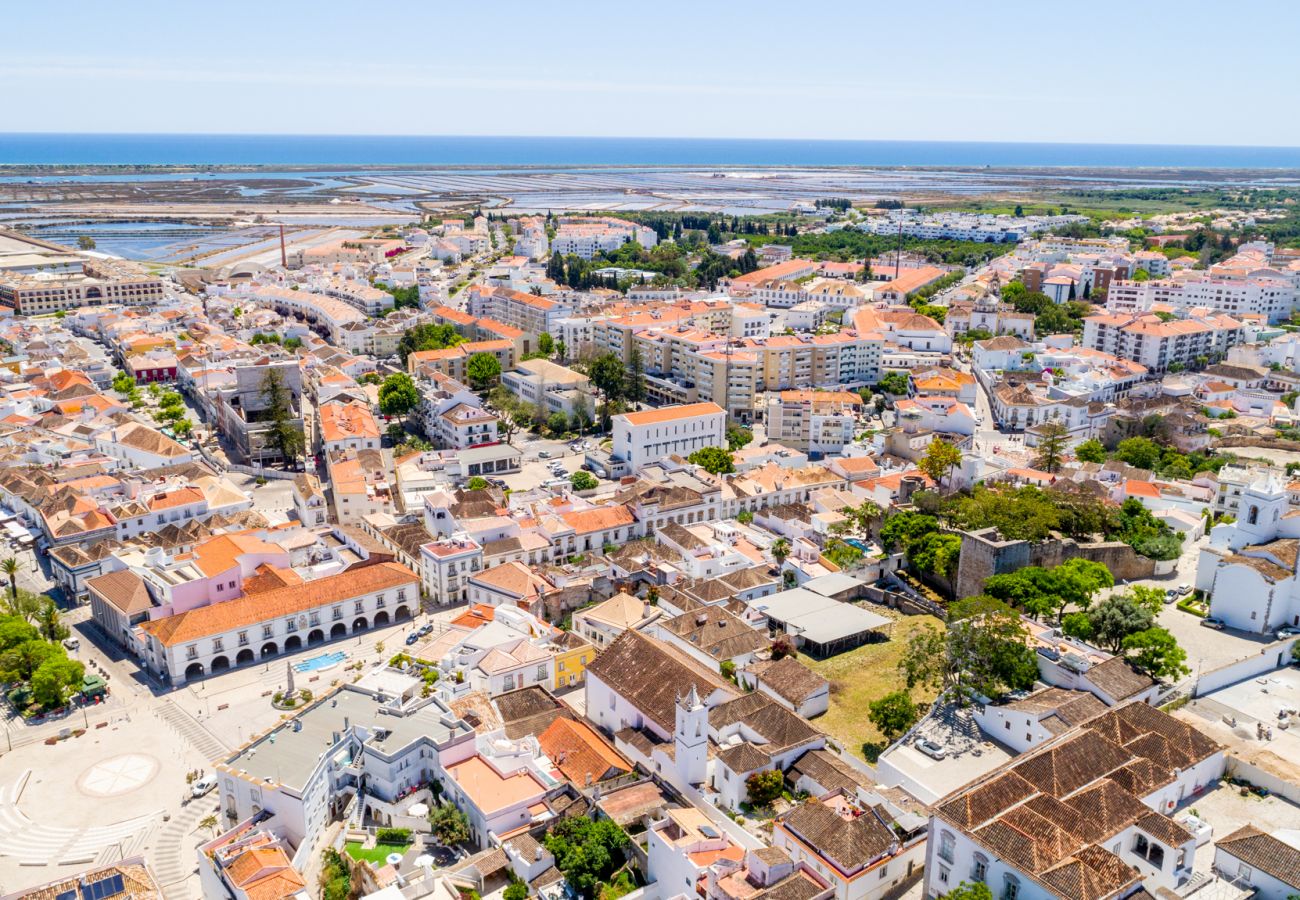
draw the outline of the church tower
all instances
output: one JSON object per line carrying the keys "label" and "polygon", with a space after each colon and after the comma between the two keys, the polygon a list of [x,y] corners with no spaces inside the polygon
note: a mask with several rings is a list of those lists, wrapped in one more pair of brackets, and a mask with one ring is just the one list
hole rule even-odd
{"label": "church tower", "polygon": [[1285,486],[1274,473],[1261,472],[1242,492],[1238,507],[1237,528],[1245,544],[1265,543],[1277,537],[1279,520],[1289,507]]}
{"label": "church tower", "polygon": [[703,783],[707,778],[708,709],[700,698],[693,684],[687,695],[677,697],[675,711],[675,732],[674,736],[676,769],[683,779],[692,785]]}

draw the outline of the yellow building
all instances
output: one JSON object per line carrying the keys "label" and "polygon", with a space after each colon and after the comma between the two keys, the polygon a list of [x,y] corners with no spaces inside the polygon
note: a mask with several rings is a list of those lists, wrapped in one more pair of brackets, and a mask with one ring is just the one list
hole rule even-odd
{"label": "yellow building", "polygon": [[554,663],[554,686],[556,690],[580,684],[584,681],[586,665],[595,657],[595,647],[573,632],[563,632],[549,645]]}

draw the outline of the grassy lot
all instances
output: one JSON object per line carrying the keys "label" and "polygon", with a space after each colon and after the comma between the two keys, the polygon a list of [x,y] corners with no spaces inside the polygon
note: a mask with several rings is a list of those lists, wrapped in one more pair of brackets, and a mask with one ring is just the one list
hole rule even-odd
{"label": "grassy lot", "polygon": [[[904,687],[896,668],[908,639],[916,630],[927,627],[941,628],[939,620],[931,616],[897,616],[891,637],[887,642],[869,644],[824,660],[816,660],[801,654],[798,660],[830,681],[830,703],[828,713],[812,721],[814,725],[833,737],[843,748],[860,757],[863,742],[883,740],[882,736],[867,718],[869,704],[892,691]],[[918,688],[912,695],[917,702],[930,702],[934,694]],[[872,606],[870,610],[896,618],[890,610]]]}
{"label": "grassy lot", "polygon": [[382,866],[385,862],[386,857],[391,853],[405,854],[411,844],[378,844],[372,848],[363,848],[362,843],[353,841],[345,843],[345,850],[348,856],[356,860],[367,860],[375,864]]}

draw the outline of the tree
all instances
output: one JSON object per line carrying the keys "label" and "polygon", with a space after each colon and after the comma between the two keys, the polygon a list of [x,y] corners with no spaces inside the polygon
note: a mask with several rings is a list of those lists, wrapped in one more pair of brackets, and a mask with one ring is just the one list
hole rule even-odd
{"label": "tree", "polygon": [[935,436],[928,447],[926,453],[918,463],[920,469],[937,484],[941,485],[945,477],[949,475],[953,469],[961,465],[962,459],[961,451],[954,445]]}
{"label": "tree", "polygon": [[899,549],[905,552],[916,542],[928,534],[938,530],[938,521],[934,517],[911,511],[903,511],[894,514],[887,518],[880,530],[880,540],[885,549],[889,551]]}
{"label": "tree", "polygon": [[962,540],[959,535],[931,532],[916,540],[908,547],[907,558],[910,564],[920,571],[929,573],[945,578],[952,578],[956,574]]}
{"label": "tree", "polygon": [[582,470],[578,470],[570,475],[570,483],[573,490],[578,491],[595,490],[599,485],[599,480],[589,472]]}
{"label": "tree", "polygon": [[1067,608],[1071,606],[1086,610],[1089,606],[1093,595],[1102,588],[1113,586],[1113,575],[1101,564],[1086,559],[1072,559],[1051,569],[1029,566],[1013,572],[990,576],[985,582],[984,590],[990,596],[1037,617],[1052,615],[1059,621]]}
{"label": "tree", "polygon": [[1145,437],[1132,437],[1119,442],[1115,456],[1122,461],[1137,468],[1153,470],[1159,465],[1162,457],[1162,448],[1154,441]]}
{"label": "tree", "polygon": [[718,447],[705,447],[691,453],[688,457],[688,462],[701,467],[711,474],[717,475],[735,472],[733,457],[728,450]]}
{"label": "tree", "polygon": [[771,660],[776,661],[788,657],[792,657],[796,655],[796,649],[792,639],[787,634],[782,634],[773,640],[770,652],[770,656]]}
{"label": "tree", "polygon": [[22,568],[22,563],[15,557],[9,557],[0,562],[0,571],[8,578],[11,598],[11,601],[16,601],[18,593],[17,577]]}
{"label": "tree", "polygon": [[96,248],[96,241],[91,237],[87,235],[82,235],[78,237],[77,242],[78,248],[82,250],[92,250]]}
{"label": "tree", "polygon": [[1068,443],[1068,431],[1065,426],[1055,420],[1045,423],[1039,430],[1039,440],[1035,462],[1035,466],[1045,472],[1054,474],[1059,470],[1064,460],[1065,453]]}
{"label": "tree", "polygon": [[527,900],[529,893],[526,883],[521,880],[513,880],[505,889],[503,893],[503,900]]}
{"label": "tree", "polygon": [[993,900],[993,895],[990,887],[981,882],[971,882],[963,881],[955,888],[950,890],[944,894],[945,900]]}
{"label": "tree", "polygon": [[736,516],[737,521],[743,524],[748,524],[752,523],[754,516],[753,512],[748,509],[741,509]]}
{"label": "tree", "polygon": [[641,352],[638,346],[634,343],[629,355],[629,361],[622,390],[623,398],[635,404],[644,401],[647,395],[644,371],[644,365]]}
{"label": "tree", "polygon": [[219,823],[218,817],[214,814],[209,814],[199,821],[198,826],[199,828],[215,832]]}
{"label": "tree", "polygon": [[1108,454],[1100,441],[1094,438],[1089,438],[1075,447],[1075,456],[1080,462],[1105,463]]}
{"label": "tree", "polygon": [[46,708],[53,708],[62,706],[73,692],[81,687],[84,679],[84,667],[82,663],[70,659],[60,652],[49,657],[31,674],[30,683],[33,701]]}
{"label": "tree", "polygon": [[752,430],[738,425],[728,425],[726,431],[726,435],[728,443],[728,448],[733,452],[741,449],[752,441],[754,436]]}
{"label": "tree", "polygon": [[791,548],[789,540],[783,537],[778,537],[770,546],[770,551],[778,567],[782,566],[785,560],[789,556]]}
{"label": "tree", "polygon": [[279,369],[269,368],[263,378],[260,388],[261,395],[266,405],[264,416],[271,421],[271,428],[266,432],[265,445],[278,451],[287,461],[291,462],[301,455],[305,448],[305,439],[300,427],[294,424],[290,409],[289,393],[285,386]]}
{"label": "tree", "polygon": [[405,373],[394,373],[386,378],[380,387],[378,393],[379,409],[384,415],[404,418],[419,405],[421,399],[419,391],[412,377]]}
{"label": "tree", "polygon": [[601,881],[607,878],[622,864],[623,850],[631,843],[625,832],[609,818],[594,821],[581,815],[560,819],[544,838],[544,845],[554,855],[556,867],[563,873],[568,884],[589,900],[593,898]]}
{"label": "tree", "polygon": [[944,691],[963,704],[976,697],[997,698],[1008,691],[1031,688],[1038,676],[1036,655],[1029,645],[1028,636],[1018,615],[1004,603],[989,596],[966,598],[950,607],[951,621],[946,631],[930,628],[919,629],[911,636],[899,662],[899,671],[909,689],[921,684]]}
{"label": "tree", "polygon": [[481,391],[486,391],[496,382],[501,373],[501,366],[496,357],[488,353],[475,353],[469,357],[466,363],[466,375],[472,386]]}
{"label": "tree", "polygon": [[906,691],[896,690],[870,703],[868,710],[868,719],[880,732],[891,743],[911,728],[919,717],[918,706]]}
{"label": "tree", "polygon": [[602,422],[608,419],[610,402],[621,397],[625,384],[625,369],[619,357],[611,352],[596,357],[588,366],[587,373],[592,385],[601,395],[603,400],[601,415]]}
{"label": "tree", "polygon": [[1180,647],[1176,638],[1164,628],[1156,626],[1130,635],[1125,638],[1122,648],[1127,655],[1128,662],[1137,670],[1157,679],[1173,679],[1183,677],[1191,672],[1186,665],[1187,652]]}
{"label": "tree", "polygon": [[429,821],[432,833],[442,845],[450,847],[467,841],[470,836],[468,817],[452,804],[441,804],[434,807],[429,814]]}
{"label": "tree", "polygon": [[888,372],[880,378],[876,386],[883,393],[895,396],[902,396],[908,393],[908,376],[900,372]]}
{"label": "tree", "polygon": [[554,353],[555,347],[555,342],[552,336],[547,332],[540,332],[538,339],[538,350],[548,358]]}
{"label": "tree", "polygon": [[59,609],[52,598],[46,597],[36,616],[36,623],[41,634],[44,639],[51,642],[59,642],[69,636],[69,629],[61,623]]}
{"label": "tree", "polygon": [[546,423],[547,430],[556,435],[564,433],[568,429],[569,423],[568,417],[561,411],[557,410],[548,417]]}
{"label": "tree", "polygon": [[489,482],[481,476],[472,476],[466,484],[466,488],[471,491],[484,490],[489,487]]}
{"label": "tree", "polygon": [[1097,645],[1116,653],[1120,652],[1126,638],[1135,633],[1147,630],[1154,625],[1154,617],[1150,609],[1139,603],[1130,593],[1113,594],[1086,611],[1090,637]]}
{"label": "tree", "polygon": [[410,353],[431,350],[443,349],[464,343],[465,339],[451,324],[421,324],[407,330],[399,341],[397,352],[404,365]]}
{"label": "tree", "polygon": [[296,337],[291,337],[284,340],[282,344],[283,348],[287,350],[295,350],[303,346],[302,338]]}
{"label": "tree", "polygon": [[755,772],[748,776],[746,780],[746,789],[750,804],[757,806],[767,806],[782,795],[784,788],[784,780],[781,770],[774,769]]}

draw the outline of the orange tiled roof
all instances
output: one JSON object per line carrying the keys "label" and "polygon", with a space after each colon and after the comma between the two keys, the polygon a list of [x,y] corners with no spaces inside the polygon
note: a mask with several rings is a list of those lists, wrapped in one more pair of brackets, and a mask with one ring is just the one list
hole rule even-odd
{"label": "orange tiled roof", "polygon": [[316,580],[210,605],[145,623],[142,627],[166,647],[222,634],[240,627],[300,613],[318,607],[392,588],[419,586],[418,576],[398,563],[378,563]]}

